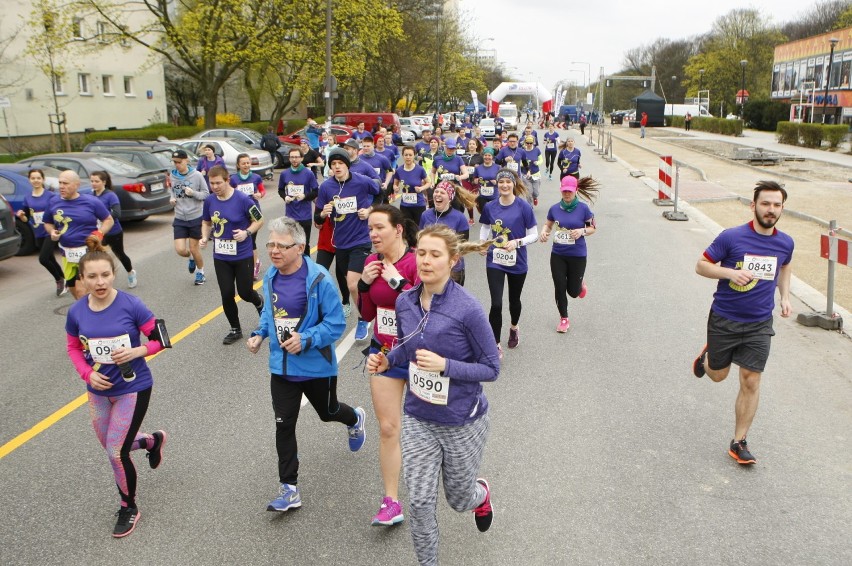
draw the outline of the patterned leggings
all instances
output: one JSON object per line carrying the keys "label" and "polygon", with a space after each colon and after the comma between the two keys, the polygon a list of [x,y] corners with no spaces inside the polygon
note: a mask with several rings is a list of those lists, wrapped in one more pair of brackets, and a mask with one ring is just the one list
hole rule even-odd
{"label": "patterned leggings", "polygon": [[106,451],[113,469],[115,480],[121,499],[121,505],[125,507],[135,507],[135,501],[137,476],[135,467],[129,454],[132,450],[153,448],[154,440],[152,435],[138,432],[147,410],[151,393],[151,388],[142,391],[111,397],[99,395],[88,392],[88,398],[92,422],[97,438]]}
{"label": "patterned leggings", "polygon": [[476,480],[482,460],[489,427],[489,417],[487,413],[475,421],[463,426],[443,426],[422,421],[403,414],[401,439],[403,464],[410,501],[409,514],[411,532],[416,555],[420,565],[436,566],[438,562],[438,542],[439,534],[436,511],[439,473],[443,479],[445,496],[451,508],[458,512],[472,511],[485,500],[486,490]]}

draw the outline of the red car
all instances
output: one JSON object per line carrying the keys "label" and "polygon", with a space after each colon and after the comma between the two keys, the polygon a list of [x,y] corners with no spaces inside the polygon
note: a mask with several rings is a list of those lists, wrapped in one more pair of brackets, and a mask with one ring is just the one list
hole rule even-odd
{"label": "red car", "polygon": [[[336,140],[336,143],[341,144],[350,138],[354,128],[342,125],[333,125],[330,129]],[[301,138],[306,138],[306,128],[303,128],[289,134],[279,136],[279,139],[283,142],[299,145]]]}

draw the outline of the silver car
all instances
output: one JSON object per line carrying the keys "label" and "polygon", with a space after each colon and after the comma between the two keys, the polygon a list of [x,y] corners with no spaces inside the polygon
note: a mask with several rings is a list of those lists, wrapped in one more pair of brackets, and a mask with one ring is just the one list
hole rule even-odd
{"label": "silver car", "polygon": [[273,164],[269,152],[249,146],[234,139],[220,138],[203,138],[205,139],[175,140],[182,146],[197,154],[202,154],[201,149],[208,144],[213,146],[215,154],[222,157],[228,170],[233,173],[237,171],[236,159],[239,154],[243,153],[248,154],[251,159],[251,171],[260,175],[265,179],[271,179],[273,175]]}
{"label": "silver car", "polygon": [[412,132],[417,140],[422,138],[423,129],[422,125],[415,120],[411,118],[405,117],[400,118],[401,129],[404,131],[408,130]]}

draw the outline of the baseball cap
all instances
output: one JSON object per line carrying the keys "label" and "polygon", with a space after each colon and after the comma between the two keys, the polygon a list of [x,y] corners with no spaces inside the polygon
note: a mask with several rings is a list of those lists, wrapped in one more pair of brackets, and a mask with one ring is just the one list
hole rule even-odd
{"label": "baseball cap", "polygon": [[343,145],[349,147],[356,149],[360,149],[361,147],[359,141],[354,138],[349,138],[349,139],[345,141]]}
{"label": "baseball cap", "polygon": [[534,141],[535,141],[533,136],[526,136],[524,140],[524,143],[534,143]]}
{"label": "baseball cap", "polygon": [[445,148],[448,149],[455,149],[456,147],[456,140],[452,137],[445,140]]}
{"label": "baseball cap", "polygon": [[560,188],[562,192],[576,192],[578,183],[576,178],[569,175],[562,179]]}
{"label": "baseball cap", "polygon": [[188,155],[186,151],[182,149],[177,149],[172,152],[171,157],[173,159],[188,159]]}

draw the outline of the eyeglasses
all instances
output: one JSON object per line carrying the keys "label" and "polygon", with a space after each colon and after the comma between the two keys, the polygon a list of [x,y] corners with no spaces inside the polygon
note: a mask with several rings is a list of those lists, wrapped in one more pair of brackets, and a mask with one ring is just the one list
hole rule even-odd
{"label": "eyeglasses", "polygon": [[284,244],[279,242],[267,242],[265,246],[268,251],[271,251],[276,249],[280,251],[285,251],[290,249],[298,245],[297,243],[288,244]]}

